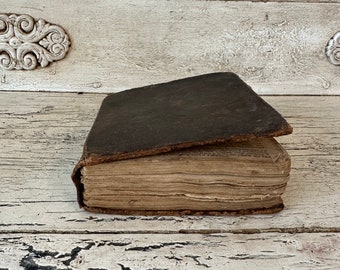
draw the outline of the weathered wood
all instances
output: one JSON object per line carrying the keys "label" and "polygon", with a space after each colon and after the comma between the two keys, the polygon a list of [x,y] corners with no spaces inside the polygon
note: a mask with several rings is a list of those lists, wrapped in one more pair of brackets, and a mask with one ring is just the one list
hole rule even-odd
{"label": "weathered wood", "polygon": [[196,235],[190,234],[183,235],[177,234],[142,235],[138,234],[114,235],[30,235],[14,234],[0,236],[0,269],[117,269],[227,269],[340,269],[340,234],[331,234],[253,234],[249,235],[231,234]]}
{"label": "weathered wood", "polygon": [[258,92],[264,94],[340,94],[339,68],[329,63],[325,55],[325,47],[328,41],[339,29],[340,22],[339,11],[339,1],[320,1],[328,4],[320,3],[307,4],[308,0],[301,3],[293,3],[282,1],[266,3],[245,1],[207,1],[155,0],[143,2],[138,0],[118,1],[104,0],[100,1],[78,0],[68,2],[33,0],[29,2],[22,0],[12,1],[0,0],[1,13],[27,13],[36,18],[43,18],[63,26],[70,36],[72,45],[67,57],[61,61],[53,64],[47,68],[27,72],[21,71],[0,71],[0,90],[28,90],[106,92],[115,92],[125,89],[216,71],[232,71],[237,73]]}
{"label": "weathered wood", "polygon": [[1,184],[0,211],[0,232],[115,232],[206,232],[260,232],[281,231],[286,232],[307,231],[329,232],[339,231],[340,217],[340,184],[339,180],[340,170],[339,162],[340,150],[340,113],[338,109],[340,97],[265,97],[266,100],[287,118],[294,128],[294,134],[279,139],[292,157],[292,174],[284,198],[286,209],[276,215],[229,217],[144,217],[100,215],[86,212],[78,208],[76,201],[76,192],[70,177],[73,167],[81,155],[82,145],[89,130],[102,100],[105,94],[38,93],[0,92],[0,180]]}

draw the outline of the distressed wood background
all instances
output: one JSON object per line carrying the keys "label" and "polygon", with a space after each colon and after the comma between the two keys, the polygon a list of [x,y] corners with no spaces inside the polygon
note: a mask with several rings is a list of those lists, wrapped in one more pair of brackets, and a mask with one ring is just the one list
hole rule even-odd
{"label": "distressed wood background", "polygon": [[71,48],[65,60],[54,63],[49,67],[32,72],[22,71],[1,71],[0,90],[100,92],[115,92],[134,87],[157,83],[200,74],[218,71],[232,71],[238,74],[260,94],[308,94],[327,95],[340,94],[339,68],[329,63],[325,55],[325,47],[328,41],[340,28],[340,1],[269,1],[246,1],[150,0],[146,1],[134,0],[115,1],[107,0],[96,1],[88,0],[60,1],[24,0],[9,1],[0,0],[0,13],[27,13],[36,18],[41,18],[64,27],[71,37]]}
{"label": "distressed wood background", "polygon": [[264,97],[294,126],[294,134],[278,138],[292,157],[292,169],[286,192],[283,197],[286,208],[278,214],[231,217],[173,217],[104,215],[86,212],[78,208],[75,188],[69,176],[82,151],[82,145],[105,94],[93,94],[18,92],[0,92],[0,179],[1,183],[0,212],[0,269],[45,269],[28,267],[46,266],[50,269],[175,269],[200,269],[204,268],[219,269],[250,269],[339,269],[340,265],[340,180],[340,125],[339,97],[284,96]]}
{"label": "distressed wood background", "polygon": [[[340,84],[338,78],[340,68],[329,63],[324,52],[327,42],[340,28],[340,0],[263,1],[147,0],[57,0],[18,0],[14,1],[0,0],[0,13],[27,14],[63,26],[71,37],[71,49],[66,58],[45,68],[32,71],[0,71],[0,269],[116,269],[120,270],[161,269],[340,269],[340,109]],[[294,134],[278,138],[292,158],[291,178],[283,197],[286,208],[278,214],[229,217],[188,216],[184,217],[102,215],[86,212],[78,208],[75,188],[70,178],[73,167],[80,157],[84,141],[106,93],[216,71],[232,71],[238,74],[283,115],[294,128]]]}

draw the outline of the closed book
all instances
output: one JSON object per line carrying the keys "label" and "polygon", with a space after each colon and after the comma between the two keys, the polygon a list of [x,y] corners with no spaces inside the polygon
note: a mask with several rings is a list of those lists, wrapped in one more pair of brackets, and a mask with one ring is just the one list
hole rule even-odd
{"label": "closed book", "polygon": [[290,168],[290,157],[274,137],[292,133],[292,128],[282,116],[259,96],[235,74],[226,72],[209,74],[128,90],[107,96],[104,100],[84,145],[83,154],[73,171],[72,178],[77,188],[79,205],[90,211],[123,214],[217,214],[270,213],[281,210],[283,206],[281,197],[288,179]]}

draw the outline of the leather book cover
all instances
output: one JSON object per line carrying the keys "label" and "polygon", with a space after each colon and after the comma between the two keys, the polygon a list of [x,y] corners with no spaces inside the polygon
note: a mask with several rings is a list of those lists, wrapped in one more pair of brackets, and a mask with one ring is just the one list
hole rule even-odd
{"label": "leather book cover", "polygon": [[199,145],[216,144],[231,141],[240,141],[260,137],[273,137],[292,133],[292,128],[280,114],[260,97],[244,82],[234,73],[226,72],[224,73],[214,73],[187,78],[169,82],[137,88],[109,95],[105,98],[84,145],[83,154],[72,174],[72,178],[77,188],[79,206],[84,206],[82,195],[83,188],[80,182],[80,169],[84,166],[125,159],[158,154]]}

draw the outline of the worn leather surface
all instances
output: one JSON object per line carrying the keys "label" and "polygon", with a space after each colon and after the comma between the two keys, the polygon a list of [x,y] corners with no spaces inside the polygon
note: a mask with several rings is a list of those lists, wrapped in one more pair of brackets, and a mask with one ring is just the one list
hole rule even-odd
{"label": "worn leather surface", "polygon": [[219,210],[211,211],[184,210],[172,210],[174,211],[166,210],[161,211],[153,210],[155,211],[149,210],[124,210],[105,208],[97,207],[93,207],[83,206],[86,211],[98,213],[119,215],[152,216],[182,216],[186,215],[205,216],[234,216],[256,214],[271,214],[279,212],[284,209],[284,205],[282,201],[281,203],[273,204],[265,208],[256,208],[237,210],[232,210],[228,211],[224,210],[218,211]]}
{"label": "worn leather surface", "polygon": [[82,205],[81,186],[79,182],[79,170],[83,166],[124,159],[156,154],[197,145],[212,144],[224,142],[231,140],[244,140],[256,137],[285,135],[292,132],[292,128],[281,115],[261,98],[245,83],[236,75],[232,73],[214,73],[133,89],[109,95],[105,98],[84,146],[83,156],[74,170],[72,177],[78,189],[79,204]]}

